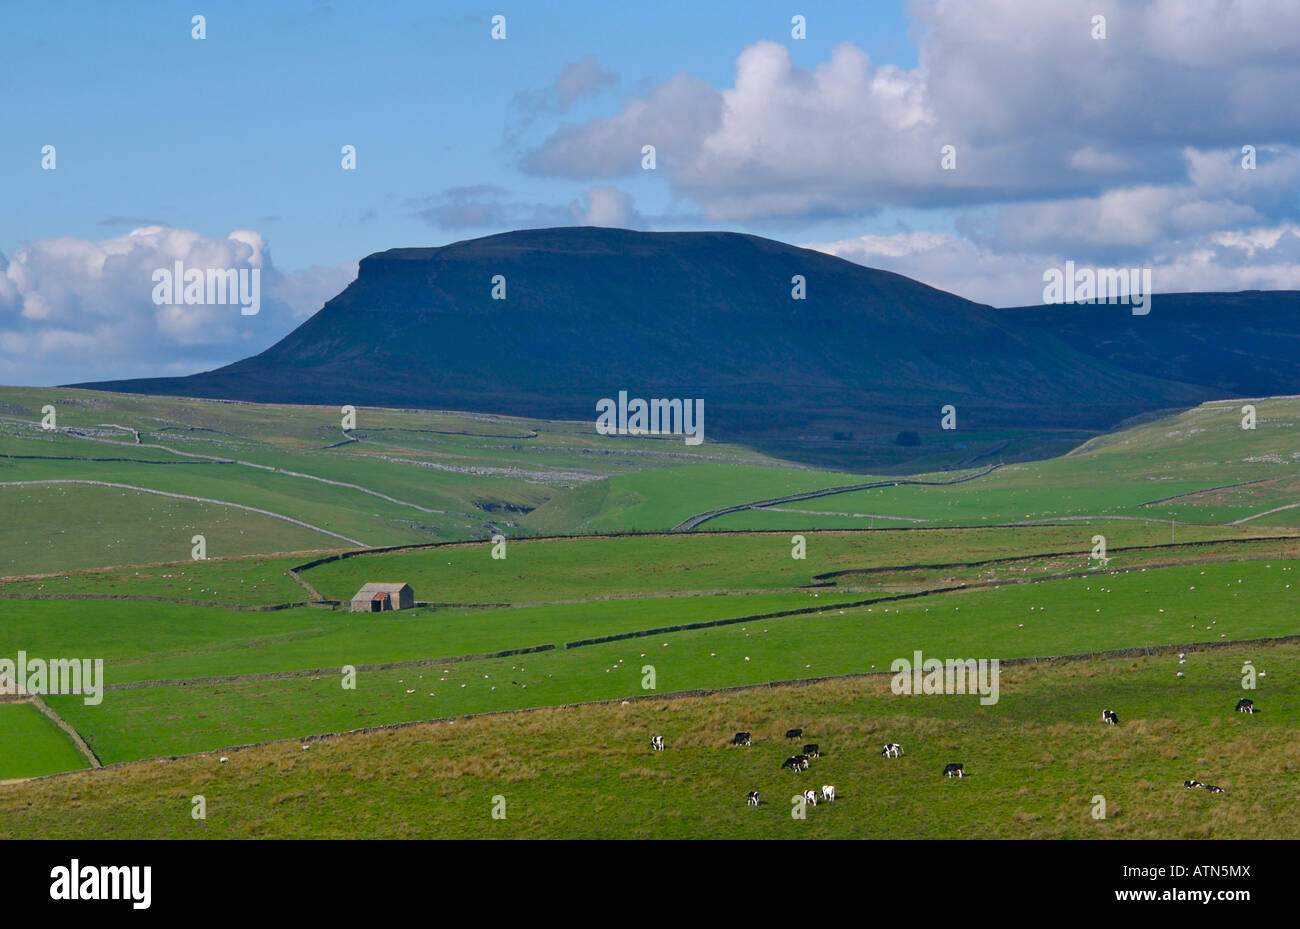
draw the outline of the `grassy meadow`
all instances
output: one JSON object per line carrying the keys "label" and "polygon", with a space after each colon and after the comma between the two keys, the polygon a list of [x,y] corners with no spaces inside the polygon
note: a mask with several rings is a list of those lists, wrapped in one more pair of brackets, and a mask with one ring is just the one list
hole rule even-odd
{"label": "grassy meadow", "polygon": [[[0,818],[10,836],[201,838],[289,837],[504,838],[1288,838],[1300,828],[1300,806],[1292,802],[1300,773],[1299,706],[1300,648],[1287,645],[1239,647],[1190,654],[1182,680],[1173,655],[1011,667],[1002,672],[999,703],[982,707],[975,696],[896,696],[887,674],[799,686],[764,687],[697,698],[656,697],[630,702],[479,717],[305,742],[292,741],[228,752],[226,765],[212,752],[0,787]],[[798,725],[824,752],[808,772],[795,774],[778,767],[791,750],[781,733]],[[1261,711],[1251,717],[1234,713],[1246,658],[1268,673],[1252,694]],[[834,783],[838,799],[791,817],[794,793]],[[1222,796],[1182,788],[1189,777],[1224,787]],[[741,728],[755,733],[751,748],[728,747],[730,735]],[[948,761],[962,762],[969,776],[957,782],[940,776]],[[879,747],[888,740],[903,743],[903,757],[882,759]],[[1101,725],[1102,706],[1121,714],[1118,727]],[[190,816],[196,794],[207,802],[206,820]],[[649,735],[664,735],[666,751],[650,752]],[[760,807],[745,806],[748,790],[760,791]],[[1105,799],[1105,819],[1094,818],[1098,795]]]}
{"label": "grassy meadow", "polygon": [[0,780],[29,778],[85,768],[88,764],[70,738],[32,704],[21,702],[0,702],[0,746],[4,747],[0,754]]}
{"label": "grassy meadow", "polygon": [[[1300,645],[1233,643],[1300,635],[1300,452],[1291,452],[1300,399],[1257,400],[1258,428],[1244,431],[1234,404],[1212,404],[1087,440],[1059,458],[1009,463],[963,483],[839,492],[722,515],[687,533],[670,530],[698,513],[882,479],[789,463],[734,445],[596,436],[589,425],[443,412],[363,409],[345,432],[337,409],[210,402],[49,389],[0,389],[0,656],[103,657],[108,690],[96,707],[71,694],[46,699],[110,768],[90,772],[68,737],[30,705],[0,702],[0,834],[60,834],[86,827],[121,836],[865,837],[875,835],[1041,837],[1274,837],[1297,825],[1283,801],[1300,771],[1295,694]],[[1006,667],[1000,702],[894,696],[880,673],[899,657],[1030,659],[1166,646],[1188,646],[1189,657],[1092,658]],[[410,582],[421,607],[377,616],[328,608],[370,581]],[[807,776],[780,771],[783,729],[801,724],[826,753]],[[840,800],[791,821],[788,792],[811,778],[838,785]],[[1232,714],[1245,657],[1266,669],[1254,718]],[[946,760],[962,760],[972,777],[956,784],[937,776]],[[1187,777],[1223,784],[1223,797],[1181,790]],[[725,747],[730,733],[748,727],[759,739],[750,751]],[[884,740],[904,742],[904,759],[878,758]],[[193,793],[208,798],[208,820],[188,816]],[[964,470],[909,477],[940,482],[994,461],[976,461]],[[192,535],[206,535],[208,560],[189,558]],[[39,427],[42,404],[57,406],[58,429]],[[1124,726],[1101,728],[1100,707],[1119,710]],[[1104,794],[1111,815],[1094,821],[1089,799]],[[489,817],[494,795],[507,797],[507,819]],[[1093,559],[1094,536],[1104,535],[1109,561]],[[652,733],[668,738],[668,752],[648,752]],[[742,803],[751,788],[768,801],[754,811]],[[494,557],[495,534],[506,536],[505,558]]]}

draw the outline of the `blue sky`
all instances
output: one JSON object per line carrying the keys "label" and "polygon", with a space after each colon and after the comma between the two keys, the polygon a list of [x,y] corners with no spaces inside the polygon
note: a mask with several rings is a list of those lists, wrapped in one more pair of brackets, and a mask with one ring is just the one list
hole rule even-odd
{"label": "blue sky", "polygon": [[[1300,98],[1300,5],[1288,0],[910,0],[620,4],[560,1],[484,6],[429,2],[298,3],[11,3],[0,5],[0,191],[0,383],[54,384],[86,379],[192,373],[265,349],[346,286],[364,255],[391,247],[436,245],[516,228],[583,224],[655,230],[724,229],[762,234],[896,272],[998,307],[1041,302],[1044,270],[1075,265],[1152,267],[1156,292],[1300,288],[1300,123],[1285,102]],[[262,312],[244,318],[221,307],[159,306],[151,297],[151,272],[180,260],[194,267],[261,268]],[[641,145],[656,145],[657,169],[641,170]],[[342,145],[356,146],[357,170],[341,169]],[[493,14],[506,16],[506,40],[491,38]],[[206,39],[191,37],[193,14],[205,16]],[[806,18],[806,39],[792,37],[793,15]],[[44,145],[55,146],[55,169],[42,162]]]}
{"label": "blue sky", "polygon": [[[521,201],[565,204],[583,195],[584,183],[530,176],[520,171],[505,133],[521,120],[512,104],[519,92],[544,91],[568,63],[592,54],[619,79],[562,115],[569,122],[601,113],[626,95],[684,71],[723,86],[731,77],[736,52],[760,38],[786,42],[799,63],[814,67],[837,41],[854,41],[879,58],[910,67],[916,63],[901,3],[801,5],[814,22],[805,42],[790,40],[790,3],[655,4],[653,16],[628,5],[593,2],[493,6],[425,3],[133,3],[125,5],[51,2],[8,6],[0,36],[0,74],[8,91],[0,102],[0,120],[10,141],[0,162],[6,205],[0,228],[0,251],[8,253],[32,239],[66,236],[97,238],[146,220],[220,236],[236,228],[258,229],[272,241],[277,265],[289,269],[348,261],[388,247],[438,244],[501,230],[491,227],[441,230],[418,218],[409,202],[449,188],[496,185]],[[648,176],[627,185],[648,212],[683,210],[661,179]],[[57,147],[57,172],[32,173],[44,143]],[[507,40],[492,41],[489,21],[496,11],[507,15]],[[357,146],[357,171],[340,170],[340,147]],[[206,15],[207,39],[192,40],[190,16]],[[555,120],[525,130],[525,139],[540,136]]]}

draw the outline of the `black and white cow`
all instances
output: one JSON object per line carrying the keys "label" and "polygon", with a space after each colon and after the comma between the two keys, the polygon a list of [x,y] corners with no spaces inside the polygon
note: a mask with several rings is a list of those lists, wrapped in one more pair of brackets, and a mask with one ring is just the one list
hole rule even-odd
{"label": "black and white cow", "polygon": [[738,732],[734,735],[732,744],[734,745],[751,746],[751,733],[747,731],[741,731],[743,732]]}
{"label": "black and white cow", "polygon": [[747,805],[754,806],[759,805],[759,792],[755,790],[756,791],[750,791],[747,796]]}
{"label": "black and white cow", "polygon": [[787,731],[785,737],[788,739],[801,739],[804,731],[800,728],[795,728]]}
{"label": "black and white cow", "polygon": [[806,803],[810,804],[815,807],[818,803],[816,790],[808,789],[803,792],[803,797]]}
{"label": "black and white cow", "polygon": [[902,746],[898,743],[887,743],[884,747],[881,753],[883,757],[893,757],[897,758],[902,752]]}
{"label": "black and white cow", "polygon": [[659,735],[654,735],[651,739],[651,746],[653,750],[660,751],[664,750],[665,745],[663,737]]}
{"label": "black and white cow", "polygon": [[1113,725],[1118,723],[1118,718],[1116,713],[1109,709],[1103,709],[1102,714],[1102,718],[1104,723]]}
{"label": "black and white cow", "polygon": [[821,799],[828,802],[833,802],[835,799],[835,787],[832,785],[823,785],[821,789]]}
{"label": "black and white cow", "polygon": [[1213,785],[1204,784],[1202,787],[1209,792],[1214,793],[1224,793],[1223,788]]}
{"label": "black and white cow", "polygon": [[1194,789],[1199,788],[1205,786],[1198,781],[1194,780],[1185,780],[1184,783],[1184,787],[1188,789]]}
{"label": "black and white cow", "polygon": [[801,763],[798,756],[791,756],[784,761],[781,766],[783,768],[790,768],[793,770],[797,771],[801,770]]}
{"label": "black and white cow", "polygon": [[963,778],[963,765],[960,763],[950,763],[945,766],[943,773],[948,778],[954,777]]}
{"label": "black and white cow", "polygon": [[1254,704],[1252,699],[1246,698],[1241,698],[1236,707],[1237,712],[1253,714],[1254,710]]}
{"label": "black and white cow", "polygon": [[820,758],[819,746],[816,744],[807,744],[803,746],[802,753],[810,758]]}

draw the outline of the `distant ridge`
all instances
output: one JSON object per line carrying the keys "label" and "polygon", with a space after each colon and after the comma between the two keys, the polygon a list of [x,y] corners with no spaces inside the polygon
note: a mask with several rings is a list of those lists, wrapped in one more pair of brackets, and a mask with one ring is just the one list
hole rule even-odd
{"label": "distant ridge", "polygon": [[[1269,371],[1237,355],[1254,336],[1216,332],[1215,314],[1234,306],[1258,327],[1296,295],[1195,295],[1185,311],[1183,297],[1156,297],[1150,316],[1119,318],[1127,307],[1053,307],[996,310],[894,274],[756,236],[722,232],[647,233],[591,226],[515,231],[433,248],[395,248],[362,259],[357,279],[293,332],[259,355],[198,375],[73,385],[103,390],[282,403],[377,405],[449,409],[595,422],[595,402],[627,388],[634,397],[704,398],[707,438],[739,441],[809,461],[886,462],[950,445],[968,459],[1008,443],[965,446],[972,432],[1102,430],[1141,412],[1192,405],[1225,392],[1300,391],[1300,351]],[[1300,332],[1294,311],[1273,326],[1275,345],[1289,348]],[[918,431],[928,449],[904,452],[892,443],[899,430]],[[959,433],[939,432],[940,407],[957,406]],[[792,300],[792,278],[806,281],[806,300]],[[505,278],[506,300],[492,300],[492,280]],[[1177,321],[1186,312],[1195,316],[1197,329],[1184,330]],[[1179,344],[1177,357],[1159,351],[1164,338]]]}
{"label": "distant ridge", "polygon": [[1127,305],[1060,305],[1021,307],[1004,311],[1018,324],[1030,326],[1060,338],[1083,353],[1125,369],[1212,388],[1216,397],[1265,396],[1293,393],[1300,389],[1300,291],[1248,291],[1229,293],[1155,294],[1148,316],[1134,316]]}

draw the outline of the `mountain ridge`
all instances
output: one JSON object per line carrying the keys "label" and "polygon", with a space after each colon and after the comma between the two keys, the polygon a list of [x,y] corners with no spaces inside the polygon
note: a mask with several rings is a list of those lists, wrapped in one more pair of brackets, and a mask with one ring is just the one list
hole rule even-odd
{"label": "mountain ridge", "polygon": [[[357,279],[286,337],[257,355],[199,375],[73,384],[91,389],[270,402],[453,409],[551,419],[595,419],[595,403],[626,388],[633,397],[704,398],[708,411],[705,435],[747,443],[791,457],[821,461],[838,436],[837,456],[882,461],[903,455],[892,442],[900,430],[917,431],[929,446],[985,441],[971,433],[1097,431],[1149,410],[1178,408],[1214,398],[1218,386],[1185,364],[1149,365],[1086,334],[1069,316],[982,305],[900,275],[757,236],[726,232],[644,232],[598,227],[562,227],[509,232],[440,246],[387,249],[361,259]],[[940,431],[940,408],[949,403],[958,408],[957,432]],[[1168,296],[1155,297],[1151,317],[1172,309]],[[805,299],[792,299],[798,276],[804,279]],[[493,299],[493,288],[504,279],[505,300]],[[1249,370],[1227,380],[1247,384]],[[1300,391],[1299,359],[1292,392]]]}

